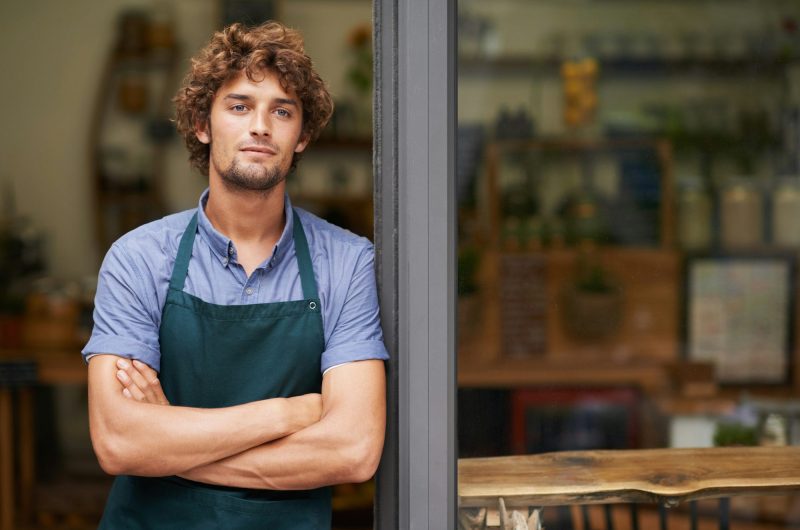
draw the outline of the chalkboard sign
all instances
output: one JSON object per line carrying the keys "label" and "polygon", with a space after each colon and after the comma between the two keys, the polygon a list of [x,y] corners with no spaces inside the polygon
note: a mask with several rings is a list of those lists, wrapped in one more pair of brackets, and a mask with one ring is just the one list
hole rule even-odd
{"label": "chalkboard sign", "polygon": [[546,348],[546,324],[547,306],[546,283],[546,260],[544,256],[535,254],[505,254],[500,257],[500,276],[499,289],[501,324],[501,334],[504,354],[513,357],[527,357],[545,354]]}

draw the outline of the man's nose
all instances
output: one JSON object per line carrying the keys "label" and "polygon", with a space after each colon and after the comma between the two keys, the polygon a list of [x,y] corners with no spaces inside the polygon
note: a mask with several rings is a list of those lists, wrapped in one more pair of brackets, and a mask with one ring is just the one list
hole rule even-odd
{"label": "man's nose", "polygon": [[253,112],[250,128],[251,135],[256,136],[269,136],[271,133],[271,126],[269,113],[265,112]]}

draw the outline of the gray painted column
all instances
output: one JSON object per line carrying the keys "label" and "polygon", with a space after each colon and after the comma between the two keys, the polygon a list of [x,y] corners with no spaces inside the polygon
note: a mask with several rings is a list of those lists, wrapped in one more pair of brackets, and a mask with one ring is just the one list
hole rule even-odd
{"label": "gray painted column", "polygon": [[456,497],[455,444],[455,239],[456,217],[454,149],[456,110],[455,69],[455,2],[451,0],[375,0],[376,95],[375,162],[376,248],[384,331],[392,359],[388,365],[389,385],[389,425],[383,461],[379,472],[376,505],[376,527],[381,529],[400,528],[441,530],[455,528]]}

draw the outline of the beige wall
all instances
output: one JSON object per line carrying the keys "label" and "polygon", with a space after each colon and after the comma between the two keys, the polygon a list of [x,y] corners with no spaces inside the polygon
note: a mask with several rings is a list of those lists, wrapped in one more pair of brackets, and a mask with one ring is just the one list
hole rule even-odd
{"label": "beige wall", "polygon": [[[0,3],[0,62],[3,78],[0,88],[2,124],[0,128],[0,184],[11,183],[16,196],[17,210],[46,234],[48,259],[52,274],[59,278],[75,278],[95,274],[99,259],[94,239],[88,152],[89,126],[104,61],[113,44],[117,15],[123,8],[154,5],[152,0],[7,0]],[[343,92],[343,73],[345,69],[342,53],[346,32],[358,22],[371,20],[370,0],[294,0],[279,2],[283,20],[305,32],[309,52],[335,92]],[[216,23],[217,6],[215,0],[173,0],[166,2],[176,13],[178,38],[185,56],[189,56],[206,41]],[[166,191],[168,207],[174,211],[192,207],[205,184],[204,178],[188,170],[185,151],[177,139],[168,152]]]}

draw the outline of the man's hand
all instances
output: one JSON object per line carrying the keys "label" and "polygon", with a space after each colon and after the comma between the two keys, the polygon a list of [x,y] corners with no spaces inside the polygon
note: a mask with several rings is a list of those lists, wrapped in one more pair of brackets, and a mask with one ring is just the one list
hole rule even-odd
{"label": "man's hand", "polygon": [[289,427],[292,432],[296,432],[318,422],[321,418],[323,407],[321,394],[313,393],[287,398],[293,412],[290,416],[291,423]]}
{"label": "man's hand", "polygon": [[146,364],[136,360],[130,362],[120,358],[116,363],[118,370],[116,374],[118,380],[123,386],[122,394],[126,397],[141,402],[163,405],[171,405],[164,394],[158,378],[158,373]]}
{"label": "man's hand", "polygon": [[[116,364],[118,369],[116,375],[123,388],[122,392],[125,397],[141,402],[163,405],[171,405],[164,394],[158,378],[158,373],[146,364],[136,360],[129,362],[123,359],[119,359]],[[294,397],[287,398],[290,409],[288,429],[293,433],[319,421],[322,413],[322,400],[320,394],[313,393]]]}

